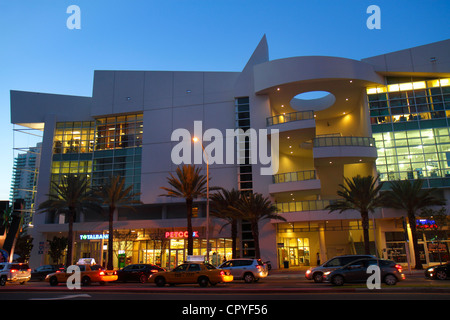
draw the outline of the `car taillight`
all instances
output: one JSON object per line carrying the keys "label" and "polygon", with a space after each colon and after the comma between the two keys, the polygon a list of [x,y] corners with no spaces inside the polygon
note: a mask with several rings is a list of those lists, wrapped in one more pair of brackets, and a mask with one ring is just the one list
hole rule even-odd
{"label": "car taillight", "polygon": [[223,275],[221,276],[225,275],[225,271],[221,270],[220,273],[220,275]]}
{"label": "car taillight", "polygon": [[17,272],[17,270],[15,269],[11,269],[10,272],[13,273]]}
{"label": "car taillight", "polygon": [[31,269],[27,269],[28,272],[31,272]]}
{"label": "car taillight", "polygon": [[117,272],[118,271],[114,270],[113,275],[117,275]]}
{"label": "car taillight", "polygon": [[261,271],[261,267],[262,266],[258,265],[255,267],[259,270],[257,271]]}
{"label": "car taillight", "polygon": [[99,275],[103,276],[104,275],[105,275],[104,271],[100,271]]}
{"label": "car taillight", "polygon": [[398,272],[402,272],[402,266],[398,264],[396,264],[395,267],[398,271]]}

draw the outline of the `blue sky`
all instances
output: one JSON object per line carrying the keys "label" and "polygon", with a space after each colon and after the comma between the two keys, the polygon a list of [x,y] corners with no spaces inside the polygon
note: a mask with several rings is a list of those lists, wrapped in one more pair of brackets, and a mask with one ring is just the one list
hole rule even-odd
{"label": "blue sky", "polygon": [[[152,70],[241,71],[263,35],[267,35],[270,59],[309,55],[324,55],[358,59],[443,40],[450,38],[450,29],[448,19],[450,15],[450,1],[446,0],[307,0],[270,0],[170,0],[156,1],[148,0],[110,1],[96,0],[0,0],[0,141],[2,153],[0,160],[0,201],[9,199],[13,157],[18,153],[12,149],[30,146],[35,143],[35,139],[22,133],[13,133],[13,127],[10,123],[10,110],[9,91],[14,90],[92,96],[93,70]],[[70,5],[77,5],[81,10],[81,30],[69,30],[65,24],[70,15],[65,12]],[[381,10],[381,30],[369,30],[365,21],[371,16],[365,12],[370,5],[377,5]]]}

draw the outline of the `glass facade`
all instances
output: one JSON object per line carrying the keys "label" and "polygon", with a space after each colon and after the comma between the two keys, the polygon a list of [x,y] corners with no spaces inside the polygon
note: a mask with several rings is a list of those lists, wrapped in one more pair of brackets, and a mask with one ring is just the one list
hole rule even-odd
{"label": "glass facade", "polygon": [[90,179],[93,186],[100,186],[105,179],[116,173],[125,178],[126,186],[133,185],[133,193],[140,192],[141,161],[143,125],[143,114],[128,115],[100,118],[94,121],[80,122],[60,122],[56,124],[53,147],[52,176],[50,180],[59,184],[62,176],[70,173],[74,174],[85,175]]}
{"label": "glass facade", "polygon": [[428,186],[435,187],[450,186],[450,139],[449,135],[450,107],[450,79],[434,79],[430,80],[402,79],[388,78],[386,86],[368,88],[367,93],[372,126],[372,130],[378,153],[376,165],[381,181],[388,181],[423,178],[427,180]]}

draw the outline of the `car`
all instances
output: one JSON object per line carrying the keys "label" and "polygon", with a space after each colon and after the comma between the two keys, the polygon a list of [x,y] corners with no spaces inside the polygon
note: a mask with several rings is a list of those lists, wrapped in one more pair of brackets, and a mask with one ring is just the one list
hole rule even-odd
{"label": "car", "polygon": [[214,286],[218,283],[233,282],[233,276],[231,275],[229,270],[218,269],[209,263],[192,263],[190,262],[181,264],[171,271],[165,271],[151,274],[148,281],[154,283],[159,287],[163,287],[167,284],[171,285],[180,284],[198,284],[202,287],[206,287],[209,283]]}
{"label": "car", "polygon": [[30,280],[31,276],[31,270],[27,264],[23,263],[14,263],[4,262],[0,264],[0,286],[5,286],[7,282],[18,282],[23,285]]}
{"label": "car", "polygon": [[427,278],[440,280],[444,280],[450,277],[450,261],[445,264],[433,266],[426,269],[425,272],[425,277]]}
{"label": "car", "polygon": [[367,280],[372,274],[371,272],[367,273],[368,266],[377,265],[380,269],[380,280],[388,285],[394,285],[399,281],[405,280],[405,276],[402,271],[402,266],[391,260],[385,260],[373,258],[364,258],[352,262],[343,267],[330,271],[324,272],[324,281],[329,282],[333,285],[340,286],[348,282],[352,283],[361,282],[366,282]]}
{"label": "car", "polygon": [[[98,282],[103,285],[108,282],[116,281],[118,277],[117,275],[117,271],[111,270],[105,270],[99,265],[79,265],[75,265],[79,268],[80,272],[80,276],[81,284],[85,286],[89,285],[93,282]],[[57,272],[48,274],[45,279],[51,286],[55,286],[61,283],[66,283],[68,278],[74,273],[67,273],[67,269],[61,272]]]}
{"label": "car", "polygon": [[260,279],[268,276],[268,270],[267,265],[263,264],[262,259],[253,259],[247,258],[245,259],[231,259],[221,264],[218,268],[221,269],[226,269],[230,271],[233,276],[234,280],[240,279],[244,280],[246,283],[250,283],[258,281]]}
{"label": "car", "polygon": [[307,270],[305,274],[306,279],[310,280],[314,280],[314,282],[318,283],[323,282],[323,273],[334,270],[344,266],[353,261],[363,258],[376,258],[372,255],[340,255],[342,256],[337,256],[330,259],[321,265],[319,266],[313,267]]}
{"label": "car", "polygon": [[35,270],[31,271],[31,280],[34,281],[43,281],[48,274],[53,273],[59,271],[64,271],[64,267],[63,266],[55,265],[44,265],[37,267]]}
{"label": "car", "polygon": [[165,269],[155,265],[151,264],[131,264],[117,271],[118,281],[126,282],[129,281],[138,281],[141,283],[146,283],[150,275],[157,272],[166,271]]}

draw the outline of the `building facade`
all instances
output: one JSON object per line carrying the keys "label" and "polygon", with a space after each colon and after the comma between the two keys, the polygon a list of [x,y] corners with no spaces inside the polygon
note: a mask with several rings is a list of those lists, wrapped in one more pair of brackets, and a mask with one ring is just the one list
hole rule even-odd
{"label": "building facade", "polygon": [[[119,210],[115,217],[115,268],[130,263],[152,263],[171,268],[186,259],[186,225],[184,201],[163,197],[160,187],[167,186],[167,178],[179,164],[174,158],[195,162],[200,153],[200,165],[206,174],[207,164],[202,157],[201,145],[184,141],[180,132],[200,137],[207,153],[210,185],[261,193],[270,197],[286,220],[260,221],[260,243],[262,260],[271,260],[273,267],[315,265],[336,255],[358,253],[363,250],[361,220],[358,212],[330,213],[324,208],[337,198],[336,192],[345,177],[380,174],[381,181],[387,182],[402,179],[426,178],[427,187],[438,187],[444,197],[449,198],[450,164],[449,118],[450,112],[450,40],[443,41],[360,60],[315,56],[269,60],[267,40],[264,36],[241,72],[125,71],[95,71],[92,97],[71,96],[17,91],[11,91],[11,123],[43,130],[42,150],[35,203],[45,202],[52,181],[58,183],[65,173],[85,174],[95,187],[113,173],[118,173],[138,192],[143,203],[135,211]],[[401,263],[414,263],[411,244],[407,240],[411,230],[403,225],[402,212],[380,208],[370,219],[372,252]],[[75,258],[90,257],[104,263],[108,225],[104,215],[78,216],[75,225]],[[34,266],[49,262],[46,241],[68,233],[64,215],[42,213],[34,216],[32,233],[35,243],[30,263]],[[210,257],[214,264],[231,257],[230,231],[220,219],[211,218],[209,229]],[[206,255],[206,200],[198,198],[194,204],[194,255]],[[447,241],[437,246],[423,233],[421,241],[424,264],[432,264],[439,257],[448,257]],[[249,225],[242,221],[239,234],[239,255],[250,257],[254,255],[254,244]],[[258,145],[240,137],[238,129],[251,129],[258,134]],[[304,94],[317,91],[326,93],[312,99]],[[231,148],[227,143],[230,132],[237,133]]]}
{"label": "building facade", "polygon": [[32,220],[35,209],[35,199],[37,178],[40,158],[41,143],[37,143],[37,145],[29,148],[26,152],[21,152],[15,157],[13,171],[11,187],[10,200],[11,204],[20,199],[23,200],[23,206],[22,210],[23,214],[23,226],[27,227],[32,224]]}

